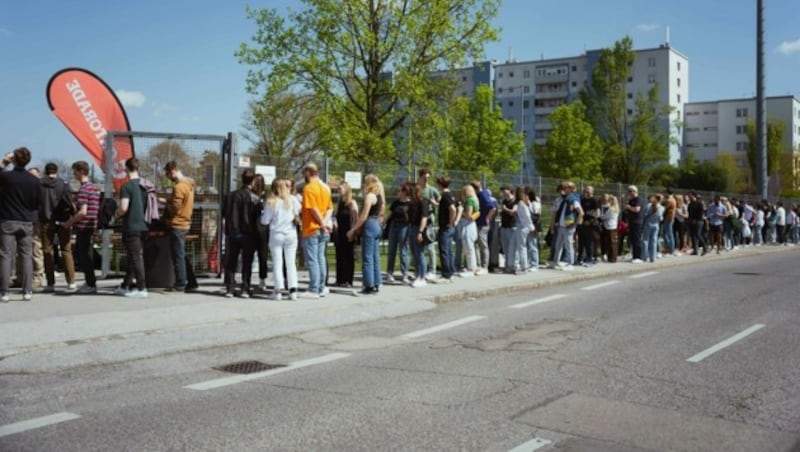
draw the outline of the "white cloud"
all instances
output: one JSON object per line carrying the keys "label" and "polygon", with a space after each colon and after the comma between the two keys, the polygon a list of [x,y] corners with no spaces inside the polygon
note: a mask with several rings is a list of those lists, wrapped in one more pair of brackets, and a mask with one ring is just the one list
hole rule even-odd
{"label": "white cloud", "polygon": [[639,24],[634,27],[635,32],[636,31],[643,32],[651,32],[656,30],[660,28],[660,25],[656,24]]}
{"label": "white cloud", "polygon": [[800,38],[793,41],[784,41],[778,46],[777,51],[778,52],[785,55],[789,55],[795,53],[800,52]]}
{"label": "white cloud", "polygon": [[115,92],[123,106],[128,107],[142,107],[146,101],[146,97],[140,92],[136,91],[117,90]]}
{"label": "white cloud", "polygon": [[173,112],[178,110],[178,108],[174,106],[167,104],[155,104],[152,114],[155,117],[159,117],[167,113]]}
{"label": "white cloud", "polygon": [[12,33],[9,29],[0,27],[0,35],[5,35],[10,36]]}

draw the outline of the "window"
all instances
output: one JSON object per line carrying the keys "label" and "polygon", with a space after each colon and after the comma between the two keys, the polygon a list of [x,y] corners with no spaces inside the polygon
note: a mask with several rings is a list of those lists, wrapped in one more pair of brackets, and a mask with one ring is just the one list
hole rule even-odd
{"label": "window", "polygon": [[648,83],[651,84],[655,84],[656,82],[656,75],[654,74],[649,74],[648,77]]}
{"label": "window", "polygon": [[648,60],[648,67],[655,67],[656,65],[656,59],[653,57],[649,57]]}
{"label": "window", "polygon": [[717,131],[717,126],[712,126],[708,127],[704,127],[703,130],[706,131]]}
{"label": "window", "polygon": [[509,75],[507,75],[511,78],[515,77],[514,76],[514,72],[509,72]]}
{"label": "window", "polygon": [[462,82],[466,82],[467,80],[467,76],[462,76]]}
{"label": "window", "polygon": [[576,65],[572,65],[571,70],[573,71],[571,72],[575,72],[577,71],[577,67]]}
{"label": "window", "polygon": [[743,159],[737,159],[736,164],[737,162],[737,167],[741,168],[745,168],[747,165],[745,160]]}
{"label": "window", "polygon": [[800,126],[798,126],[797,131],[798,135],[800,135]]}
{"label": "window", "polygon": [[677,71],[680,71],[681,69],[681,62],[679,61],[677,61]]}
{"label": "window", "polygon": [[716,115],[717,113],[716,109],[711,111],[704,111],[703,114],[706,115]]}
{"label": "window", "polygon": [[503,88],[501,87],[498,88],[498,93],[503,93]]}
{"label": "window", "polygon": [[739,151],[747,151],[747,142],[737,142],[736,145],[736,150]]}
{"label": "window", "polygon": [[633,82],[633,77],[628,77],[628,80],[627,80],[629,83]]}
{"label": "window", "polygon": [[676,111],[677,115],[677,120],[681,121],[681,111],[679,110]]}
{"label": "window", "polygon": [[503,74],[504,73],[500,72],[497,74],[497,78],[503,78]]}
{"label": "window", "polygon": [[686,132],[696,132],[700,131],[699,127],[693,127],[689,128],[686,128]]}
{"label": "window", "polygon": [[523,78],[527,79],[530,78],[530,70],[524,70],[523,73]]}
{"label": "window", "polygon": [[509,101],[508,104],[509,107],[513,107],[514,105],[514,101]]}
{"label": "window", "polygon": [[698,111],[693,111],[695,112],[690,111],[688,112],[686,112],[686,116],[693,116],[700,115],[700,112]]}
{"label": "window", "polygon": [[633,93],[629,93],[631,92],[627,93],[627,98],[629,99],[633,99]]}
{"label": "window", "polygon": [[508,90],[509,93],[513,93],[514,91],[514,87],[509,87]]}
{"label": "window", "polygon": [[741,108],[736,110],[736,116],[739,117],[748,117],[748,109],[746,108]]}
{"label": "window", "polygon": [[736,134],[739,135],[745,134],[746,130],[746,127],[743,125],[737,125],[736,128]]}
{"label": "window", "polygon": [[529,100],[524,100],[523,103],[523,107],[524,109],[528,109],[530,107],[530,103]]}
{"label": "window", "polygon": [[633,110],[631,109],[627,109],[627,114],[628,116],[632,116],[633,114]]}
{"label": "window", "polygon": [[679,94],[677,94],[677,103],[680,104],[681,102],[681,95]]}
{"label": "window", "polygon": [[530,86],[527,86],[527,85],[523,87],[523,92],[525,93],[529,93],[530,91]]}
{"label": "window", "polygon": [[679,78],[677,78],[677,87],[680,87],[681,85],[681,79]]}
{"label": "window", "polygon": [[572,87],[577,87],[577,83],[576,81],[572,81],[571,84]]}
{"label": "window", "polygon": [[527,125],[529,122],[529,115],[524,115],[523,118],[523,125]]}

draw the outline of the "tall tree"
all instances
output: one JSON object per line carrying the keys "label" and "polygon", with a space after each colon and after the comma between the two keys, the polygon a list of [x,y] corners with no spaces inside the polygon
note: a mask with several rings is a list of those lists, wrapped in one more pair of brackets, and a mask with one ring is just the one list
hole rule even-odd
{"label": "tall tree", "polygon": [[471,172],[475,175],[481,174],[489,176],[501,172],[515,172],[519,167],[519,161],[524,148],[524,140],[522,134],[515,131],[513,122],[504,119],[500,108],[496,105],[492,88],[481,84],[470,99],[462,97],[455,100],[455,105],[450,110],[449,119],[453,125],[449,139],[452,148],[445,154],[441,155],[442,166],[449,169]]}
{"label": "tall tree", "polygon": [[636,94],[636,109],[629,113],[626,103],[628,79],[636,56],[631,38],[627,36],[615,43],[612,48],[602,50],[587,87],[581,94],[581,98],[586,106],[588,119],[601,139],[604,153],[603,171],[607,178],[621,182],[642,184],[647,182],[651,173],[658,163],[668,159],[669,134],[665,130],[670,106],[659,106],[658,87],[655,83],[645,95]]}
{"label": "tall tree", "polygon": [[161,187],[170,183],[165,177],[163,169],[167,162],[174,160],[185,175],[189,177],[194,177],[195,163],[192,157],[178,141],[168,139],[160,142],[151,148],[144,157],[140,157],[140,174],[144,177],[152,180],[157,187]]}
{"label": "tall tree", "polygon": [[[786,126],[784,122],[776,119],[768,119],[767,124],[767,176],[770,177],[779,170],[781,161],[781,155],[783,151],[783,137]],[[750,171],[751,180],[755,183],[758,179],[757,175],[758,171],[758,154],[755,121],[751,119],[746,122],[745,131],[748,139],[748,143],[746,151],[747,159]]]}
{"label": "tall tree", "polygon": [[267,164],[274,165],[279,175],[294,176],[305,164],[319,156],[322,152],[323,148],[319,126],[318,113],[314,105],[313,97],[289,92],[270,93],[259,101],[250,101],[248,110],[245,114],[242,136],[254,145],[250,152],[254,156],[263,158]]}
{"label": "tall tree", "polygon": [[587,123],[585,105],[580,100],[560,106],[551,114],[549,119],[553,127],[545,145],[532,147],[537,168],[544,177],[554,177],[589,180],[597,182],[602,181],[601,166],[603,159],[603,151],[602,144],[591,124]]}
{"label": "tall tree", "polygon": [[247,80],[247,89],[252,95],[265,91],[279,92],[298,86],[313,95],[321,114],[320,125],[326,136],[326,142],[334,156],[369,162],[388,160],[402,161],[395,148],[395,133],[405,126],[409,111],[437,102],[453,89],[452,79],[445,77],[430,77],[432,71],[451,68],[482,57],[484,43],[498,39],[498,31],[490,22],[497,12],[501,0],[302,0],[303,6],[297,11],[290,11],[284,16],[274,9],[248,9],[248,16],[256,21],[257,31],[250,44],[242,43],[236,54],[240,62],[251,66]]}

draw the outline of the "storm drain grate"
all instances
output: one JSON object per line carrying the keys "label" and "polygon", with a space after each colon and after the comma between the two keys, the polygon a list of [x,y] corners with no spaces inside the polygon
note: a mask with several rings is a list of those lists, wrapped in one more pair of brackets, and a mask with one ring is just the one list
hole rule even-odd
{"label": "storm drain grate", "polygon": [[252,360],[254,361],[245,361],[237,362],[221,366],[213,367],[213,369],[225,372],[239,374],[248,374],[286,367],[286,365],[280,364],[272,364]]}

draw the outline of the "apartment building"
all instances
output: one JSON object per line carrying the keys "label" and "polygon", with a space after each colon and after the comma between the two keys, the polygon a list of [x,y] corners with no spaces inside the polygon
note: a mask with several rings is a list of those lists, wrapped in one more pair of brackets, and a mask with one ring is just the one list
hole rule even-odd
{"label": "apartment building", "polygon": [[[701,102],[694,102],[685,104],[683,131],[685,152],[691,152],[699,161],[714,161],[721,153],[732,153],[738,166],[745,169],[748,165],[746,153],[748,144],[746,125],[749,120],[755,120],[756,110],[756,98],[740,98]],[[792,152],[794,174],[800,174],[800,100],[793,96],[767,97],[766,106],[768,121],[777,120],[784,123],[783,149],[787,152]]]}
{"label": "apartment building", "polygon": [[[495,66],[494,86],[496,98],[504,113],[504,117],[515,122],[518,130],[525,135],[526,145],[544,144],[553,127],[548,117],[558,106],[571,102],[577,98],[581,89],[588,84],[602,50],[591,50],[580,56],[519,62],[509,61]],[[663,125],[675,140],[670,145],[670,163],[677,164],[681,156],[681,145],[682,137],[676,123],[682,119],[683,104],[689,99],[689,62],[687,57],[666,44],[657,48],[636,50],[636,57],[628,80],[627,99],[628,114],[634,114],[636,95],[646,93],[652,85],[657,83],[661,105],[668,105],[674,108],[669,117],[663,119]]]}

